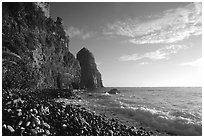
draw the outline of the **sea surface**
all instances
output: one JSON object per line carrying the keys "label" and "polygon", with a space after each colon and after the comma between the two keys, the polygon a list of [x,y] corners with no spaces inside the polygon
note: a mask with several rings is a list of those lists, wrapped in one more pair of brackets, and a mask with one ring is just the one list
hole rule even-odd
{"label": "sea surface", "polygon": [[129,117],[136,121],[142,122],[143,124],[147,126],[172,135],[202,135],[202,87],[118,87],[117,89],[121,92],[118,94],[109,94],[106,92],[112,88],[103,88],[96,91],[100,93],[98,100],[99,106],[105,106],[108,108],[114,108],[120,111],[121,109],[121,112],[125,110],[125,117]]}

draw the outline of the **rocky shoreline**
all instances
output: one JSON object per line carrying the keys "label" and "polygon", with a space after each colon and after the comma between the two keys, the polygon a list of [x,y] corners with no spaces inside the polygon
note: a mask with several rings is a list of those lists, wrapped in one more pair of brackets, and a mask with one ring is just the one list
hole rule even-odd
{"label": "rocky shoreline", "polygon": [[27,3],[19,2],[15,3],[9,2],[10,3],[4,2],[2,5],[2,56],[2,89],[2,134],[11,136],[16,135],[26,135],[31,136],[40,135],[44,135],[48,136],[57,135],[61,136],[66,135],[77,135],[81,136],[88,135],[92,136],[103,135],[127,135],[151,135],[152,132],[147,131],[143,128],[130,127],[121,123],[115,119],[110,119],[102,115],[96,114],[92,111],[88,110],[81,105],[69,104],[65,104],[65,102],[57,102],[56,99],[62,98],[75,100],[79,98],[78,95],[68,89],[91,89],[103,87],[102,78],[101,74],[97,68],[93,54],[86,48],[81,49],[77,54],[77,58],[69,51],[69,38],[65,32],[62,19],[59,17],[54,21],[49,15],[49,3]]}
{"label": "rocky shoreline", "polygon": [[66,104],[63,102],[56,102],[56,98],[62,97],[68,99],[79,99],[78,95],[69,90],[36,90],[38,91],[13,89],[8,91],[3,90],[2,95],[2,136],[7,135],[12,136],[16,135],[21,136],[62,136],[66,135],[73,136],[133,136],[148,136],[153,135],[153,132],[145,130],[143,127],[137,128],[132,126],[128,126],[123,124],[116,119],[112,118],[108,118],[104,115],[100,115],[83,107],[84,106],[73,104]]}

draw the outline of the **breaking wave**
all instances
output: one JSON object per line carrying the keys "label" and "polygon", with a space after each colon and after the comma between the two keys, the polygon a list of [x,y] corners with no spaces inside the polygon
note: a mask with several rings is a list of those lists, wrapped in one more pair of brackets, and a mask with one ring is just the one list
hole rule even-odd
{"label": "breaking wave", "polygon": [[157,109],[153,109],[143,106],[145,105],[141,106],[134,107],[129,104],[124,103],[120,101],[119,100],[120,107],[131,117],[137,121],[139,121],[147,125],[148,126],[161,130],[173,135],[184,135],[182,136],[189,135],[187,136],[194,135],[202,135],[202,121],[197,121],[200,120],[201,120],[201,115],[190,113],[189,113],[182,111],[161,111]]}

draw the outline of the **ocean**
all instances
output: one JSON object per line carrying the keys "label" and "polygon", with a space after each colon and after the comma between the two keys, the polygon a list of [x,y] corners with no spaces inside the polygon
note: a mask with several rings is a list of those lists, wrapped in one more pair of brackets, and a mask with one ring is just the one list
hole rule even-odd
{"label": "ocean", "polygon": [[97,90],[98,96],[97,98],[93,98],[96,100],[97,106],[104,106],[111,109],[117,110],[119,112],[125,112],[124,116],[140,122],[147,126],[172,135],[202,135],[202,87],[125,87],[127,88],[121,87],[116,88],[121,92],[118,94],[110,94],[106,93],[112,88],[104,88]]}

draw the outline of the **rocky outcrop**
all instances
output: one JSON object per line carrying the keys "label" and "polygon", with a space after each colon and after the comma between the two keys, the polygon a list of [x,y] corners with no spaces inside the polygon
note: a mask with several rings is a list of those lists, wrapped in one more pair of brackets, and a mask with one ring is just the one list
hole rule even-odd
{"label": "rocky outcrop", "polygon": [[77,58],[80,64],[81,68],[81,80],[80,84],[81,88],[86,88],[90,89],[103,87],[101,75],[102,74],[98,71],[93,54],[87,49],[86,48],[82,48],[77,54]]}
{"label": "rocky outcrop", "polygon": [[[79,88],[80,78],[80,66],[78,61],[69,50],[68,44],[69,40],[65,34],[61,18],[59,18],[55,21],[51,18],[47,18],[45,11],[42,11],[43,3],[39,6],[39,4],[29,2],[27,3],[13,3],[11,2],[7,3],[3,2],[2,5],[2,60],[2,70],[3,88],[31,88],[31,87],[40,89],[45,88],[58,88],[67,89],[71,87]],[[49,7],[47,4],[45,7]]]}
{"label": "rocky outcrop", "polygon": [[110,94],[117,94],[121,92],[117,89],[111,89],[111,90],[107,92]]}
{"label": "rocky outcrop", "polygon": [[47,2],[36,2],[36,5],[39,6],[44,13],[45,16],[49,18],[50,16],[50,4]]}

